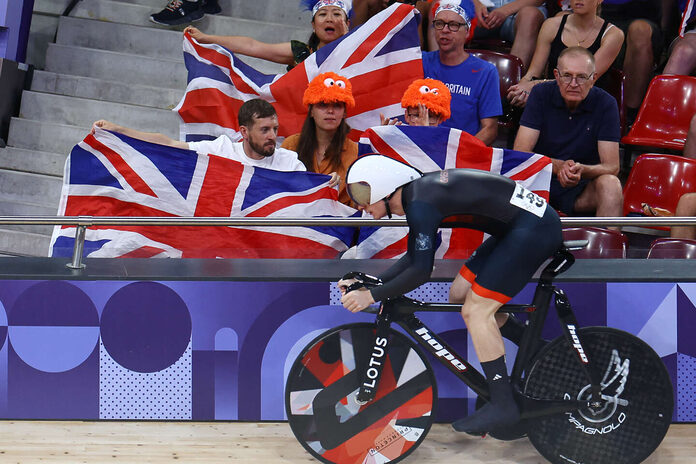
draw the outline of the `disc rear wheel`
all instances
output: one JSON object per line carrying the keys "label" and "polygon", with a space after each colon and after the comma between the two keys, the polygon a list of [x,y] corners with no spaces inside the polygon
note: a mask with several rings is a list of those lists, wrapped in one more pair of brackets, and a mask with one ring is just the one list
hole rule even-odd
{"label": "disc rear wheel", "polygon": [[[595,327],[580,329],[580,337],[591,363],[601,372],[602,402],[593,408],[587,406],[564,413],[529,419],[528,436],[535,448],[547,459],[553,463],[631,464],[640,462],[649,456],[660,444],[671,422],[674,404],[672,384],[667,371],[659,356],[644,342],[631,334],[611,328]],[[558,338],[545,347],[530,369],[525,382],[525,394],[542,399],[590,400],[590,386],[577,359],[578,353],[564,338]]]}

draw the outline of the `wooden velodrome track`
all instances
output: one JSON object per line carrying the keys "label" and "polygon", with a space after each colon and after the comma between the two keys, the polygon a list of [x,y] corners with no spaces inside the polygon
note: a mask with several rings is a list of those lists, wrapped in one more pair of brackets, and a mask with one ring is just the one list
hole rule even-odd
{"label": "wooden velodrome track", "polygon": [[[317,462],[296,442],[287,423],[185,422],[136,422],[2,421],[0,425],[0,463],[98,463],[109,462],[132,463],[302,463]],[[526,439],[509,442],[477,438],[455,433],[448,424],[436,424],[418,449],[403,462],[410,463],[466,464],[485,463],[535,464],[545,462]],[[651,464],[696,463],[696,424],[678,424],[671,427],[659,449],[645,462]]]}

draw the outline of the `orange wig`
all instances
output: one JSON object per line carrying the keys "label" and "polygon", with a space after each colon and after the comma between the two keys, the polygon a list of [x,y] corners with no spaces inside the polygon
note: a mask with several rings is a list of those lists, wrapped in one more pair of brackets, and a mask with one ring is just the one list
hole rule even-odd
{"label": "orange wig", "polygon": [[406,90],[401,101],[402,108],[416,107],[420,104],[424,104],[430,112],[440,115],[445,120],[449,118],[451,114],[450,106],[451,94],[449,90],[442,81],[432,79],[418,79],[411,83]]}
{"label": "orange wig", "polygon": [[352,86],[348,78],[344,77],[332,72],[327,72],[318,75],[310,82],[303,96],[303,104],[307,106],[318,103],[335,103],[340,102],[345,104],[347,109],[355,106],[355,102],[352,93]]}

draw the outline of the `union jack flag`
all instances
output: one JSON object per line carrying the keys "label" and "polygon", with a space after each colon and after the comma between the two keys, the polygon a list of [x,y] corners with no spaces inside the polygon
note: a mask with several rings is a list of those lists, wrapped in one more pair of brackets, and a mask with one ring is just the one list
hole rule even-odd
{"label": "union jack flag", "polygon": [[214,44],[199,44],[188,35],[184,37],[184,57],[188,73],[188,83],[185,95],[175,109],[181,117],[180,140],[192,141],[210,139],[225,134],[233,140],[239,140],[237,114],[240,107],[245,101],[255,98],[262,98],[274,104],[280,124],[279,135],[285,137],[299,132],[307,113],[302,101],[304,91],[311,80],[322,72],[333,71],[351,80],[356,106],[348,112],[347,122],[357,133],[379,123],[379,112],[391,118],[403,113],[400,103],[403,92],[412,81],[423,77],[418,29],[419,16],[413,7],[398,3],[376,15],[347,35],[323,47],[287,73],[275,75],[264,74],[247,65],[227,49]]}
{"label": "union jack flag", "polygon": [[[441,127],[392,126],[373,127],[364,132],[359,145],[359,155],[376,152],[409,164],[423,172],[455,168],[467,168],[484,170],[509,177],[548,200],[552,170],[551,159],[542,155],[489,147],[470,134],[460,130]],[[344,258],[394,258],[406,252],[408,228],[386,228],[361,228],[358,245],[344,254]],[[439,233],[441,242],[436,252],[436,258],[466,259],[485,239],[484,232],[460,228],[442,228]]]}
{"label": "union jack flag", "polygon": [[[149,143],[118,134],[98,129],[73,148],[66,164],[63,187],[58,215],[70,216],[227,217],[348,217],[356,211],[338,202],[336,189],[328,186],[329,176],[304,172],[283,172],[248,166],[227,158]],[[346,228],[275,227],[151,226],[93,226],[86,230],[85,255],[89,257],[284,258],[333,258],[346,249],[352,238],[353,230]],[[51,256],[70,256],[74,244],[75,226],[57,226],[54,230],[51,243]]]}
{"label": "union jack flag", "polygon": [[696,0],[685,0],[682,5],[680,1],[680,6],[682,6],[682,15],[679,31],[679,36],[683,37],[688,27],[693,25],[693,23],[696,18],[696,9],[694,4]]}

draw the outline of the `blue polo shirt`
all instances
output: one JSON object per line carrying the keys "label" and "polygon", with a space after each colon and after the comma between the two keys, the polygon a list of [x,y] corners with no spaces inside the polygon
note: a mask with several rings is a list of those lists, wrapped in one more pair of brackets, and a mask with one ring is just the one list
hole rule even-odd
{"label": "blue polo shirt", "polygon": [[564,160],[570,159],[588,165],[599,164],[598,141],[609,141],[620,142],[620,119],[616,100],[605,91],[597,87],[593,87],[585,98],[572,113],[568,109],[560,93],[557,83],[553,81],[535,85],[531,91],[519,125],[535,129],[541,133],[533,151],[553,158]]}
{"label": "blue polo shirt", "polygon": [[452,97],[451,104],[451,117],[440,125],[462,130],[472,135],[476,134],[480,129],[480,119],[502,116],[502,106],[500,92],[499,76],[496,67],[490,63],[471,55],[461,64],[454,66],[445,65],[440,62],[439,51],[422,52],[422,61],[424,73],[424,77],[440,80],[449,88]]}

